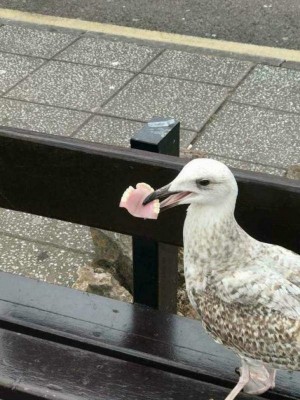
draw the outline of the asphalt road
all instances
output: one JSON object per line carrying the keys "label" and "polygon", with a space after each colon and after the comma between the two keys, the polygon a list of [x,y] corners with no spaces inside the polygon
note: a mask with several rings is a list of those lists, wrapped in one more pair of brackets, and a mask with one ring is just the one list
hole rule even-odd
{"label": "asphalt road", "polygon": [[0,7],[28,11],[50,15],[62,16],[148,29],[165,31],[198,36],[278,47],[300,49],[300,0],[63,0],[0,0]]}

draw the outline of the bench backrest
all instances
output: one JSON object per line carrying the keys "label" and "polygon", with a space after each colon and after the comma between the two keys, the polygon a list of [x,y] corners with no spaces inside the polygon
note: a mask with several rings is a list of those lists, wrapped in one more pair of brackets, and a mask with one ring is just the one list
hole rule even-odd
{"label": "bench backrest", "polygon": [[[136,150],[102,145],[69,138],[63,138],[26,131],[0,128],[0,206],[12,209],[123,233],[131,235],[139,235],[177,246],[182,245],[182,226],[185,215],[185,207],[178,207],[161,214],[158,221],[142,220],[133,218],[117,206],[123,191],[130,185],[144,181],[157,188],[171,181],[186,163],[186,159]],[[239,194],[236,210],[237,221],[252,235],[261,240],[279,244],[299,252],[300,248],[299,230],[300,226],[300,182],[270,175],[233,170],[239,185]]]}

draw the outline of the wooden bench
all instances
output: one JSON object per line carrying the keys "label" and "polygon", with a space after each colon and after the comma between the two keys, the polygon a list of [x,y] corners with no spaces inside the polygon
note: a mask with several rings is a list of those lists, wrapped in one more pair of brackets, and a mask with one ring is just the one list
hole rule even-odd
{"label": "wooden bench", "polygon": [[[237,378],[233,372],[240,363],[233,353],[214,343],[203,330],[199,322],[137,304],[128,304],[2,272],[0,278],[0,399],[50,399],[68,400],[91,399],[157,400],[170,399],[224,399]],[[182,246],[182,227],[185,211],[184,207],[175,209],[161,215],[158,221],[144,221],[133,218],[117,206],[123,190],[131,184],[144,181],[157,188],[173,179],[187,160],[135,150],[88,143],[81,141],[4,128],[0,128],[0,206],[12,209],[128,234],[151,241],[162,247],[162,255],[173,254],[173,246]],[[300,193],[300,182],[235,170],[240,192],[236,214],[240,223],[251,234],[259,239],[280,244],[299,252],[300,219],[299,215]],[[277,387],[263,396],[274,400],[300,397],[300,373],[279,372]],[[158,267],[159,293],[167,289],[162,269],[168,260],[161,256]]]}

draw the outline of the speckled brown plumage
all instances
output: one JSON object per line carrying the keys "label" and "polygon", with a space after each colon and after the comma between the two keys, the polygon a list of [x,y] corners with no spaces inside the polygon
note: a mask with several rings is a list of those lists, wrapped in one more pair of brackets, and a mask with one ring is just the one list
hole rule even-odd
{"label": "speckled brown plumage", "polygon": [[203,325],[216,341],[232,349],[240,355],[267,363],[274,368],[300,370],[300,290],[298,285],[300,274],[300,267],[296,268],[297,255],[282,248],[258,242],[246,234],[238,225],[232,215],[226,217],[221,221],[210,223],[205,227],[201,224],[201,230],[195,222],[195,214],[200,213],[194,205],[188,212],[185,227],[185,274],[187,288],[190,300],[201,316]]}
{"label": "speckled brown plumage", "polygon": [[242,305],[239,307],[227,304],[216,296],[207,291],[203,296],[199,297],[194,293],[197,309],[201,316],[203,324],[207,331],[212,335],[215,340],[238,353],[247,357],[257,359],[269,364],[274,368],[296,370],[300,370],[300,348],[298,340],[300,336],[300,323],[295,324],[294,320],[282,316],[278,311],[270,314],[268,309],[262,306],[258,307],[248,306]]}

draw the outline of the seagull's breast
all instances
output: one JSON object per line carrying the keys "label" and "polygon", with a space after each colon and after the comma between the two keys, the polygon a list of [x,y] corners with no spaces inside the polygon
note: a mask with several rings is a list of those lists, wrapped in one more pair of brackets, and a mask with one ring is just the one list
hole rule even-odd
{"label": "seagull's breast", "polygon": [[[239,227],[234,219],[224,219],[218,224],[204,224],[195,213],[188,213],[184,227],[184,268],[187,292],[191,303],[200,315],[203,325],[216,341],[247,357],[263,361],[276,368],[300,370],[300,320],[294,317],[293,305],[289,296],[285,303],[279,299],[283,305],[283,309],[277,306],[278,300],[272,290],[277,290],[278,282],[267,284],[273,279],[267,271],[272,269],[266,259],[266,252],[275,252],[272,262],[278,262],[276,249],[267,247],[249,236]],[[266,289],[259,290],[261,283],[266,283]],[[290,289],[288,294],[295,295]],[[250,279],[245,279],[245,273]],[[270,295],[274,302],[270,302]]]}

